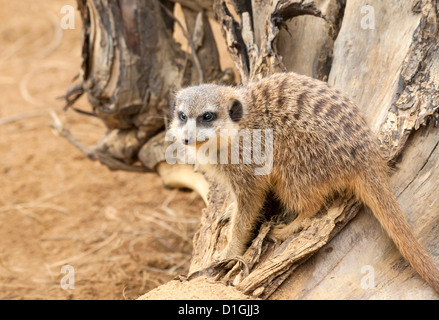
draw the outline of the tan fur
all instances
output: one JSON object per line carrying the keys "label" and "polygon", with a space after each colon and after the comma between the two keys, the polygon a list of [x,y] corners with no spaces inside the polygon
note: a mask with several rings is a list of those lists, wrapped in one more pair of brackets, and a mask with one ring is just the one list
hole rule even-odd
{"label": "tan fur", "polygon": [[[219,116],[212,124],[212,132],[223,128],[274,129],[273,169],[270,174],[258,176],[254,174],[255,164],[222,164],[205,166],[205,170],[231,189],[238,209],[232,216],[229,243],[220,258],[230,258],[243,253],[268,192],[272,191],[288,211],[299,214],[290,225],[276,227],[271,235],[284,241],[291,233],[300,229],[303,220],[316,214],[324,205],[327,197],[341,192],[355,195],[369,207],[393,240],[402,254],[428,283],[439,293],[439,271],[424,249],[419,245],[405,219],[388,185],[387,165],[380,156],[378,144],[359,111],[348,97],[323,82],[293,73],[284,73],[271,76],[244,87],[229,87],[213,85],[202,85],[181,90],[176,97],[176,104],[171,127],[175,129],[180,125],[175,113],[182,110],[190,117],[195,117],[213,108]],[[228,112],[234,100],[239,100],[243,106],[242,118],[237,122],[230,119]]]}

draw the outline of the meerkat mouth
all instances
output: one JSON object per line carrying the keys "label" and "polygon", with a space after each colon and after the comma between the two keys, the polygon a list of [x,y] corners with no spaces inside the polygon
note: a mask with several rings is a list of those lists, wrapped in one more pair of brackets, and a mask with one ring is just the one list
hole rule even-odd
{"label": "meerkat mouth", "polygon": [[203,141],[195,141],[195,147],[198,149],[203,145],[209,141],[207,140]]}
{"label": "meerkat mouth", "polygon": [[184,141],[183,143],[186,148],[193,148],[197,151],[204,145],[209,142],[209,140],[201,141],[195,140],[197,141],[192,142],[188,142]]}
{"label": "meerkat mouth", "polygon": [[190,147],[195,147],[197,150],[202,146],[208,143],[212,143],[217,145],[217,149],[219,149],[220,145],[220,139],[219,135],[213,135],[215,136],[208,137],[204,140],[198,140],[198,139],[194,141],[184,141],[185,146]]}
{"label": "meerkat mouth", "polygon": [[[195,146],[197,150],[202,146],[208,143],[212,143],[215,144],[215,142],[211,141],[215,138],[211,138],[203,141],[197,141],[195,142]],[[220,144],[219,139],[220,138],[216,137],[217,139],[216,144],[217,148],[215,149],[219,149],[220,148]]]}

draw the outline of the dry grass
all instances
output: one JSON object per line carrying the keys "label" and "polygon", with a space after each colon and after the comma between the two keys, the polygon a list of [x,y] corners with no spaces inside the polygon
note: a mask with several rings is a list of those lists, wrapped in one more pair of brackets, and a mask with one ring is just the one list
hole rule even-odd
{"label": "dry grass", "polygon": [[[73,134],[85,143],[91,144],[101,137],[105,129],[100,121],[70,112],[62,113],[62,102],[55,98],[63,94],[72,78],[78,73],[80,64],[80,18],[76,15],[76,30],[62,30],[58,26],[61,5],[70,4],[76,7],[75,1],[42,0],[1,1],[0,4],[0,117],[0,299],[133,299],[180,274],[187,273],[192,247],[192,237],[198,226],[203,201],[195,194],[163,189],[161,180],[156,175],[121,172],[111,172],[103,166],[89,160],[62,138],[56,136],[49,126],[50,116],[49,111],[53,110],[66,123],[70,124]],[[75,272],[75,290],[63,290],[60,285],[62,265],[73,265]],[[90,109],[86,99],[80,99],[78,106],[82,109]]]}

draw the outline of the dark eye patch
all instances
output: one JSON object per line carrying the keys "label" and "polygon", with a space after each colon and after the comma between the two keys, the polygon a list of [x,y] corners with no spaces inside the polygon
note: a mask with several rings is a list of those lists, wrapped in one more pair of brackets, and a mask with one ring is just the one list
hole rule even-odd
{"label": "dark eye patch", "polygon": [[187,118],[186,114],[182,112],[178,112],[178,118],[183,122],[184,122],[188,119]]}
{"label": "dark eye patch", "polygon": [[237,122],[241,120],[243,114],[243,110],[241,102],[235,99],[229,111],[229,115],[232,121]]}
{"label": "dark eye patch", "polygon": [[214,112],[207,112],[197,117],[198,122],[206,125],[213,121],[217,118],[217,114]]}
{"label": "dark eye patch", "polygon": [[207,112],[202,116],[202,120],[208,122],[212,121],[216,118],[216,114],[211,112]]}

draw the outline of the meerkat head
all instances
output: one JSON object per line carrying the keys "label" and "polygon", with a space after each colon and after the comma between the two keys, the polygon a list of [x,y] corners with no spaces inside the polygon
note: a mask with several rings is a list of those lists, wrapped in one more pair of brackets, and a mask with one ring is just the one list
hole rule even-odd
{"label": "meerkat head", "polygon": [[174,103],[171,109],[171,118],[170,129],[175,137],[183,144],[197,147],[208,142],[217,144],[217,148],[219,148],[219,137],[221,129],[238,129],[238,124],[243,117],[244,109],[243,100],[239,89],[235,88],[211,84],[203,84],[196,86],[190,87],[180,90],[176,95]]}

